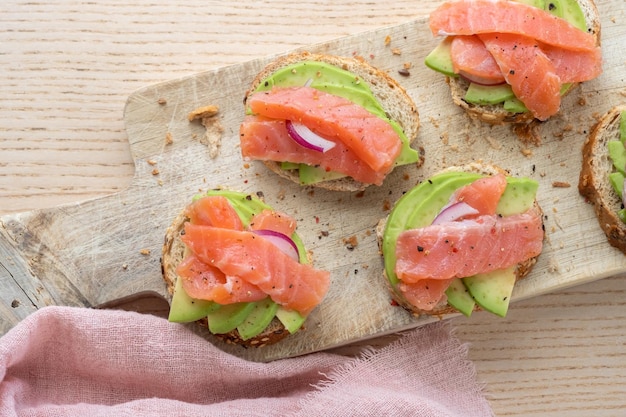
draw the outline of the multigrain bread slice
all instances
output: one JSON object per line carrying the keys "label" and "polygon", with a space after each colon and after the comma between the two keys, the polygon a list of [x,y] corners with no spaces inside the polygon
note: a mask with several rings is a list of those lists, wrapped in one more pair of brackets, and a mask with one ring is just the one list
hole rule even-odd
{"label": "multigrain bread slice", "polygon": [[[176,272],[177,265],[186,257],[187,249],[180,237],[183,232],[185,223],[190,220],[183,211],[176,217],[172,223],[166,230],[162,251],[161,265],[162,267],[162,275],[167,287],[169,294],[173,296],[176,282],[179,278]],[[215,336],[227,343],[231,344],[235,344],[247,347],[261,347],[278,342],[290,334],[285,328],[281,321],[274,317],[265,330],[256,336],[246,340],[242,339],[237,329],[225,334],[216,334]],[[205,328],[208,327],[207,318],[197,320],[197,324]]]}
{"label": "multigrain bread slice", "polygon": [[[494,105],[485,105],[468,103],[464,98],[470,84],[467,80],[461,77],[446,77],[446,82],[449,86],[453,102],[464,110],[471,117],[493,125],[510,124],[523,124],[536,121],[531,112],[515,113],[505,110],[502,104]],[[583,13],[587,24],[587,31],[595,37],[597,46],[601,45],[601,19],[597,8],[593,0],[577,0]],[[576,86],[574,83],[567,91],[565,95],[574,90]]]}
{"label": "multigrain bread slice", "polygon": [[613,140],[620,140],[620,126],[621,112],[626,110],[626,104],[614,107],[601,117],[592,130],[583,145],[582,152],[582,165],[578,186],[580,194],[586,198],[592,204],[600,226],[606,235],[609,243],[626,254],[626,226],[616,214],[623,206],[622,202],[611,186],[608,176],[613,170],[613,163],[608,154],[607,143]]}
{"label": "multigrain bread slice", "polygon": [[[398,122],[409,141],[413,142],[417,136],[420,125],[419,113],[416,105],[405,89],[394,79],[386,73],[374,67],[362,59],[336,56],[332,55],[312,53],[305,51],[290,54],[279,58],[268,64],[254,79],[244,98],[244,104],[249,95],[253,93],[260,83],[281,68],[303,61],[314,61],[323,62],[343,69],[356,75],[368,84],[374,95],[379,101],[390,119]],[[365,189],[368,185],[347,177],[315,183],[313,186],[336,191],[357,191]],[[269,161],[264,161],[265,165],[272,171],[282,177],[299,184],[298,170],[282,170],[279,162]]]}
{"label": "multigrain bread slice", "polygon": [[[391,295],[392,300],[400,306],[414,315],[419,317],[423,315],[436,316],[440,317],[449,314],[458,313],[457,309],[448,304],[447,301],[442,301],[431,310],[423,310],[413,305],[403,297],[400,291],[392,287],[384,269],[383,270],[383,279]],[[452,166],[444,169],[440,172],[474,172],[487,175],[494,175],[501,173],[508,176],[510,173],[497,165],[475,162],[460,166]],[[536,263],[539,255],[518,264],[515,270],[516,278],[516,282],[526,277],[530,272]],[[376,228],[377,241],[382,254],[382,243],[383,235],[388,217],[380,220]],[[543,219],[542,210],[538,202],[535,200],[534,205],[534,209],[538,211]],[[477,304],[473,311],[477,311],[481,309]]]}

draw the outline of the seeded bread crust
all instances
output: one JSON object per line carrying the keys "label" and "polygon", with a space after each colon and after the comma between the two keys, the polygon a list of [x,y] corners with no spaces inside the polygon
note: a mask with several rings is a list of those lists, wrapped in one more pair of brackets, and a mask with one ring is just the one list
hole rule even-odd
{"label": "seeded bread crust", "polygon": [[[505,110],[502,104],[494,105],[479,105],[466,102],[464,98],[470,84],[468,81],[460,77],[446,77],[446,82],[449,86],[453,102],[467,112],[470,117],[495,125],[508,124],[524,124],[537,121],[530,112],[520,113],[514,113]],[[600,16],[596,6],[593,0],[578,0],[579,4],[587,22],[587,31],[595,36],[597,45],[600,46],[601,42],[601,25]],[[577,85],[572,85],[565,95],[574,90]]]}
{"label": "seeded bread crust", "polygon": [[[161,264],[163,278],[166,284],[169,294],[173,296],[176,281],[179,277],[176,273],[176,269],[179,263],[184,259],[187,250],[185,245],[180,238],[183,232],[185,223],[190,220],[182,211],[166,230],[162,252]],[[281,321],[274,317],[266,329],[258,335],[247,340],[243,340],[236,328],[230,333],[214,335],[218,338],[229,344],[237,344],[246,347],[261,347],[278,342],[290,334],[285,328]],[[205,328],[209,326],[206,318],[197,321],[198,324]]]}
{"label": "seeded bread crust", "polygon": [[[442,302],[431,310],[423,310],[413,305],[403,297],[401,293],[391,286],[385,271],[383,269],[383,278],[393,300],[399,305],[417,317],[424,315],[435,316],[439,317],[450,314],[458,313],[458,310],[450,305],[446,302]],[[465,165],[448,167],[440,172],[476,172],[489,175],[494,175],[498,173],[509,175],[507,171],[497,166],[479,163],[472,163]],[[529,259],[517,265],[516,272],[516,282],[526,277],[530,272],[536,263],[538,256]],[[382,256],[382,239],[388,217],[380,220],[377,226],[376,231],[379,249]],[[536,199],[534,206],[541,214],[543,212]],[[479,311],[480,307],[476,305],[473,311]]]}
{"label": "seeded bread crust", "polygon": [[613,170],[612,161],[608,154],[607,143],[612,140],[620,140],[620,116],[622,111],[626,111],[626,105],[621,105],[613,108],[603,115],[593,129],[583,145],[582,152],[583,158],[578,187],[580,194],[586,198],[592,204],[600,226],[606,235],[610,244],[626,254],[626,226],[617,215],[617,211],[623,208],[622,201],[610,185],[608,176]]}
{"label": "seeded bread crust", "polygon": [[[310,53],[305,51],[291,54],[279,58],[267,65],[254,79],[244,98],[244,104],[248,97],[259,86],[262,81],[278,70],[289,65],[307,60],[327,63],[351,72],[364,80],[368,85],[385,110],[389,118],[398,122],[411,144],[416,139],[420,124],[417,107],[404,88],[395,80],[386,73],[370,65],[362,59],[341,57],[331,55]],[[365,189],[368,185],[347,177],[325,181],[310,186],[337,191],[357,191]],[[280,168],[280,163],[272,161],[264,161],[265,166],[280,176],[298,184],[300,183],[297,170],[286,171]]]}

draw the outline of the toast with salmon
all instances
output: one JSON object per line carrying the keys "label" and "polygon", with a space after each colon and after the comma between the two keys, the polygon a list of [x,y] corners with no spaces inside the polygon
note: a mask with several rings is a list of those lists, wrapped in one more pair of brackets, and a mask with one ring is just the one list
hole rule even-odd
{"label": "toast with salmon", "polygon": [[626,174],[626,105],[617,105],[604,114],[591,131],[582,148],[582,166],[580,174],[578,188],[581,195],[592,204],[600,226],[606,235],[609,243],[626,254],[626,211],[624,207],[624,178]]}
{"label": "toast with salmon", "polygon": [[596,78],[602,71],[600,16],[593,0],[561,0],[555,1],[533,0],[462,0],[445,2],[431,14],[429,23],[433,36],[445,36],[439,46],[428,55],[425,61],[427,66],[444,74],[454,103],[459,106],[473,118],[492,124],[519,124],[547,120],[560,111],[561,99],[579,83]]}
{"label": "toast with salmon", "polygon": [[339,191],[352,191],[361,190],[371,185],[381,185],[388,174],[398,165],[422,164],[422,152],[411,147],[419,128],[419,115],[417,107],[406,91],[395,79],[361,59],[301,52],[281,57],[268,64],[254,79],[244,98],[246,114],[240,129],[241,152],[244,159],[262,161],[268,168],[282,177],[299,184]]}
{"label": "toast with salmon", "polygon": [[218,338],[228,343],[254,347],[260,347],[275,343],[300,330],[310,312],[320,304],[330,285],[328,272],[314,268],[301,240],[295,231],[296,221],[291,216],[274,210],[255,196],[228,190],[212,190],[196,197],[178,215],[166,232],[161,259],[163,275],[168,291],[172,296],[169,318],[172,322],[198,322]]}
{"label": "toast with salmon", "polygon": [[378,244],[383,258],[385,282],[395,302],[415,315],[441,315],[460,312],[469,317],[474,310],[483,309],[500,316],[506,315],[515,283],[529,274],[542,250],[544,231],[541,208],[536,200],[537,182],[528,178],[513,177],[497,166],[478,163],[448,168],[432,176],[404,194],[396,203],[388,216],[380,221],[377,227]]}

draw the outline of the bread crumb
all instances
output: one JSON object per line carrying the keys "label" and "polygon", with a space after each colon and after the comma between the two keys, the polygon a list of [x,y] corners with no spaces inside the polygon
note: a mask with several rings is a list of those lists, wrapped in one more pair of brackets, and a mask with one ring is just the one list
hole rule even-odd
{"label": "bread crumb", "polygon": [[224,128],[220,122],[215,116],[219,114],[219,107],[216,105],[209,105],[198,108],[188,114],[188,118],[190,122],[195,120],[200,119],[202,124],[205,128],[205,135],[199,139],[201,144],[208,146],[209,150],[209,157],[212,159],[218,156],[221,140]]}
{"label": "bread crumb", "polygon": [[128,269],[128,265],[129,264],[125,263],[123,264],[122,265],[122,269],[126,270]]}
{"label": "bread crumb", "polygon": [[168,131],[166,134],[165,140],[165,144],[167,145],[171,145],[173,142],[173,137],[171,133],[171,132]]}
{"label": "bread crumb", "polygon": [[141,248],[140,253],[143,255],[149,255],[151,253],[150,249],[144,249],[146,248],[142,249]]}
{"label": "bread crumb", "polygon": [[159,105],[163,105],[167,104],[167,102],[165,98],[159,98],[157,101],[157,102]]}
{"label": "bread crumb", "polygon": [[412,67],[412,63],[410,62],[406,62],[403,64],[403,68],[407,69],[407,70],[411,68]]}
{"label": "bread crumb", "polygon": [[154,166],[158,163],[154,160],[152,159],[148,159],[150,160],[147,160],[147,163],[152,166]]}
{"label": "bread crumb", "polygon": [[391,42],[391,36],[389,35],[387,35],[384,40],[384,45],[386,46],[390,44]]}
{"label": "bread crumb", "polygon": [[153,176],[159,175],[160,171],[156,168],[154,169],[153,169],[151,173],[152,173]]}
{"label": "bread crumb", "polygon": [[190,122],[195,120],[213,117],[218,114],[220,108],[216,105],[209,105],[207,106],[199,107],[188,114],[188,119]]}
{"label": "bread crumb", "polygon": [[391,51],[393,55],[401,55],[401,50],[398,48],[392,48],[392,50]]}
{"label": "bread crumb", "polygon": [[349,251],[354,250],[358,245],[358,240],[356,236],[354,235],[348,238],[344,238],[343,241],[344,244]]}
{"label": "bread crumb", "polygon": [[569,182],[559,181],[554,181],[552,184],[553,187],[558,188],[567,188],[571,187],[571,184]]}
{"label": "bread crumb", "polygon": [[533,144],[538,146],[542,143],[540,132],[539,133],[540,127],[539,123],[531,122],[532,123],[520,124],[516,124],[511,127],[513,131],[524,144]]}
{"label": "bread crumb", "polygon": [[526,156],[527,157],[532,156],[533,154],[532,150],[531,150],[527,148],[523,148],[521,151],[522,155]]}

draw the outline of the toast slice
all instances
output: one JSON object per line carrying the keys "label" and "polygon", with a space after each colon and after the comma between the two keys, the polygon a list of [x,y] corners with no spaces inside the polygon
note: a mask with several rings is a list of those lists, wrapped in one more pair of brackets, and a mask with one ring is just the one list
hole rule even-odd
{"label": "toast slice", "polygon": [[[464,99],[470,84],[467,80],[461,77],[446,77],[446,82],[449,87],[453,102],[460,107],[471,117],[487,123],[496,125],[507,124],[523,124],[530,123],[536,120],[530,112],[516,113],[505,110],[502,104],[490,105],[485,105],[469,103]],[[600,46],[601,42],[601,22],[598,10],[593,0],[577,0],[583,13],[587,24],[587,31],[595,37],[597,45]],[[565,95],[572,91],[577,85],[573,85],[566,91]]]}
{"label": "toast slice", "polygon": [[[392,286],[383,269],[383,277],[393,300],[404,309],[416,316],[427,315],[440,317],[449,314],[458,313],[457,309],[447,303],[447,301],[442,301],[431,310],[424,310],[417,307],[404,298],[401,292]],[[494,175],[500,173],[506,175],[510,174],[502,168],[494,165],[475,162],[465,165],[448,167],[440,172],[472,172],[489,175]],[[516,282],[524,278],[529,274],[536,263],[539,255],[518,264],[515,270]],[[380,220],[376,228],[376,233],[379,247],[382,255],[382,243],[383,235],[388,217]],[[535,199],[534,208],[540,213],[542,213],[541,208]],[[481,310],[480,306],[476,305],[474,311]]]}
{"label": "toast slice", "polygon": [[[399,124],[409,141],[413,142],[417,136],[420,125],[419,113],[416,105],[405,89],[394,79],[386,73],[370,65],[362,59],[342,57],[324,54],[316,54],[304,51],[290,54],[279,58],[267,65],[254,79],[244,98],[244,104],[249,95],[253,93],[260,83],[281,68],[303,61],[315,61],[327,63],[353,73],[365,81],[371,89],[373,94],[381,104],[390,119],[395,121]],[[357,191],[365,189],[368,185],[348,177],[344,177],[311,184],[311,186],[337,191]],[[299,178],[297,170],[282,170],[280,162],[264,161],[265,165],[272,171],[282,177],[299,184]]]}
{"label": "toast slice", "polygon": [[[190,220],[183,211],[176,217],[172,223],[166,230],[162,251],[161,263],[162,275],[164,280],[169,294],[173,296],[176,282],[179,278],[176,271],[178,265],[185,257],[187,253],[187,248],[180,238],[184,230],[185,223]],[[237,329],[224,334],[215,334],[214,336],[223,341],[230,344],[235,344],[247,347],[261,347],[278,342],[290,334],[281,321],[274,317],[268,326],[260,333],[256,336],[245,340],[241,337]],[[209,325],[206,317],[197,321],[196,323],[206,329]]]}
{"label": "toast slice", "polygon": [[623,203],[612,187],[609,181],[609,175],[613,170],[613,163],[608,154],[607,143],[614,140],[620,140],[620,126],[621,112],[626,110],[626,104],[614,107],[604,114],[592,130],[583,145],[582,152],[582,166],[580,174],[578,188],[580,193],[592,204],[600,226],[606,235],[609,243],[626,254],[626,224],[618,217],[617,212],[624,207]]}

